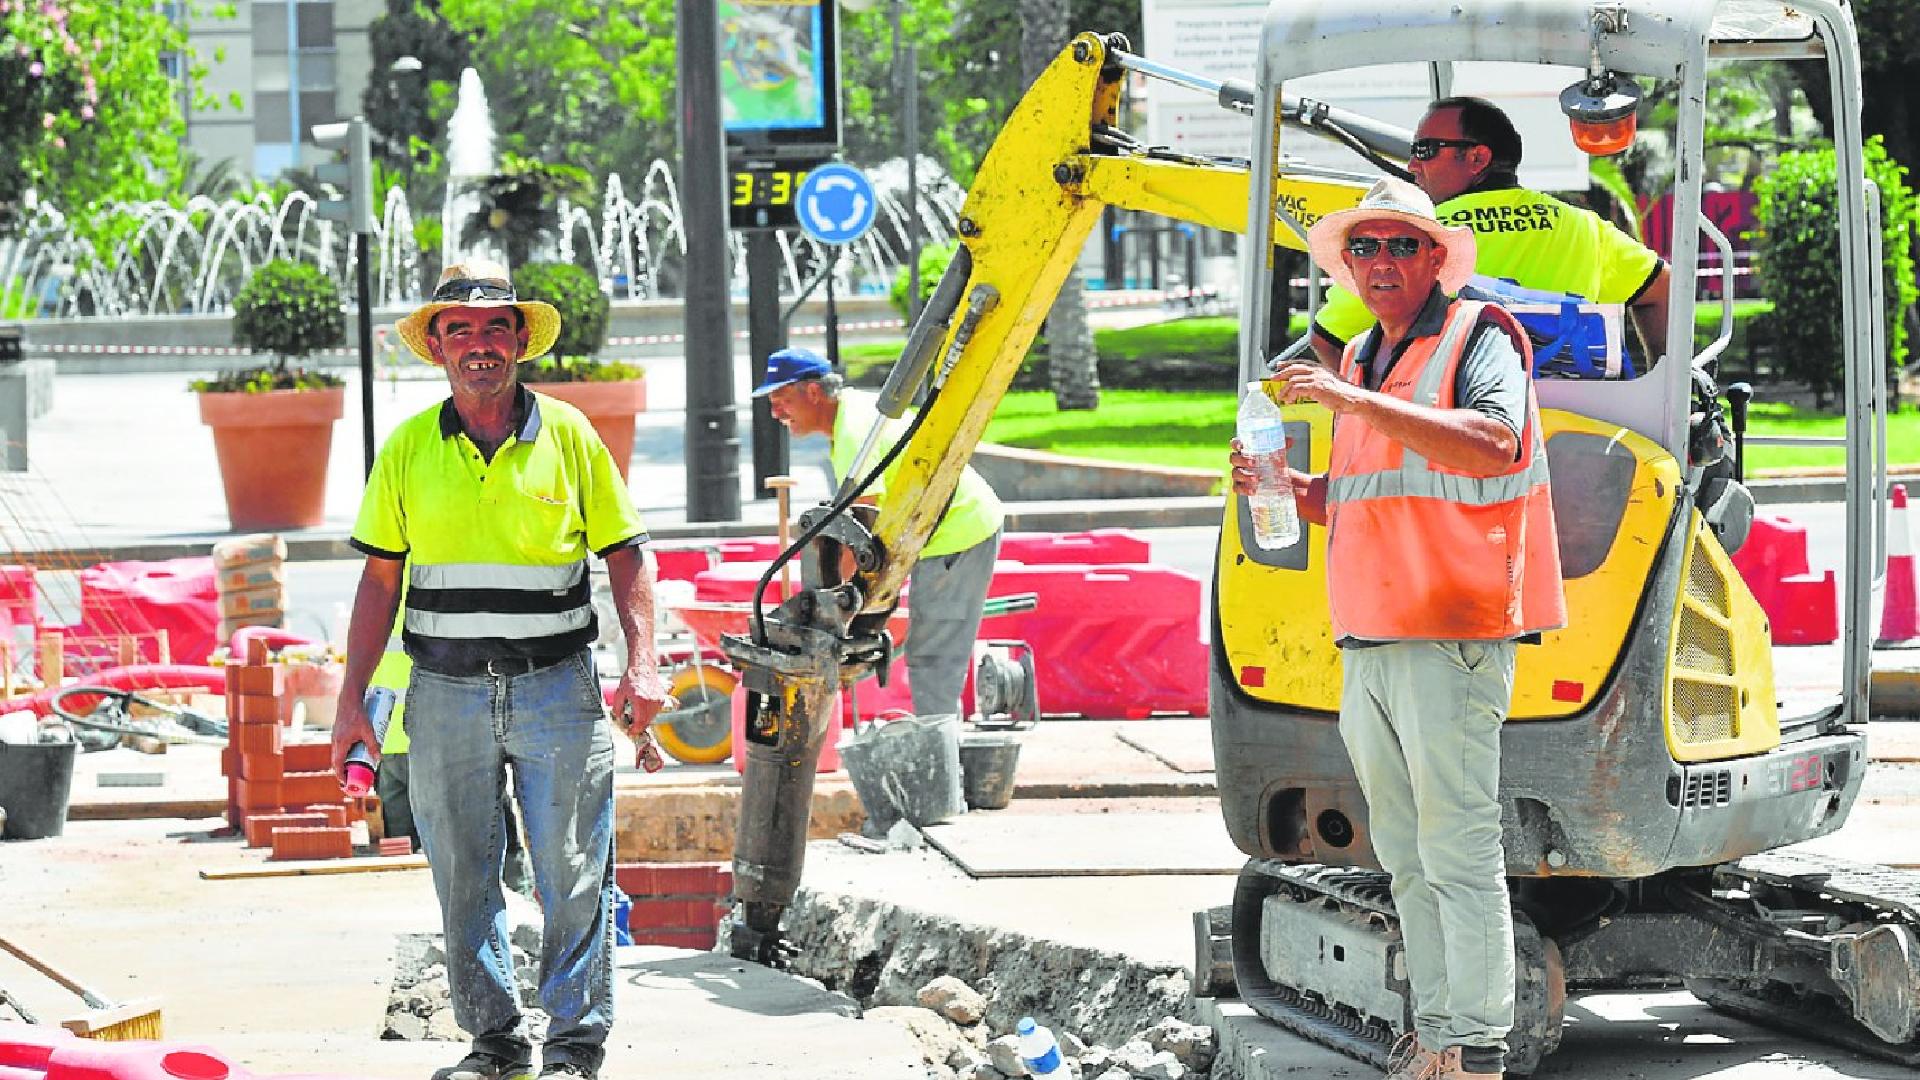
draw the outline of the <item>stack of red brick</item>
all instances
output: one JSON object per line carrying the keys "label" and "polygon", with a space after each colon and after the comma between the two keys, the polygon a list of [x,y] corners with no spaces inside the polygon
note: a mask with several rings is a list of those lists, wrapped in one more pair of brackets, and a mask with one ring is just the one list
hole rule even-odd
{"label": "stack of red brick", "polygon": [[283,667],[268,662],[265,642],[250,642],[245,662],[227,666],[228,747],[222,754],[223,773],[228,779],[228,821],[233,828],[244,833],[248,847],[271,847],[273,859],[320,859],[352,856],[351,823],[364,817],[364,801],[345,798],[331,766],[331,747],[325,743],[286,743],[285,734],[291,721],[293,698],[285,692]]}
{"label": "stack of red brick", "polygon": [[732,885],[732,865],[718,862],[684,863],[647,862],[615,865],[615,881],[631,900],[627,929],[636,944],[653,944],[695,949],[710,949],[715,945],[719,920],[728,911]]}

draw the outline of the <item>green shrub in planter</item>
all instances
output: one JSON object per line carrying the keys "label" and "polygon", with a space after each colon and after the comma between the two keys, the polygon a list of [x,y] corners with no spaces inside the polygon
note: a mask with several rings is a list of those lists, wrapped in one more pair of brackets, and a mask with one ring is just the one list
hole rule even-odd
{"label": "green shrub in planter", "polygon": [[520,300],[543,300],[557,309],[562,320],[559,335],[549,356],[522,365],[519,376],[523,382],[606,382],[636,379],[643,375],[643,369],[633,364],[597,360],[596,356],[608,337],[610,302],[591,272],[568,263],[538,262],[524,265],[513,273],[513,285]]}
{"label": "green shrub in planter", "polygon": [[312,266],[276,259],[256,269],[235,298],[232,322],[234,344],[275,355],[273,364],[223,373],[213,378],[193,381],[190,388],[200,392],[264,392],[273,390],[329,388],[343,385],[345,381],[329,373],[288,365],[288,361],[345,343],[346,322],[340,296],[332,280]]}

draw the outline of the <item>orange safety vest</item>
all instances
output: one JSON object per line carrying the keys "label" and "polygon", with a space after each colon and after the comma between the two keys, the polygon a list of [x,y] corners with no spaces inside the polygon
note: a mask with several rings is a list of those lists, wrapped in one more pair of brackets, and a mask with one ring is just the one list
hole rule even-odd
{"label": "orange safety vest", "polygon": [[[1483,476],[1427,460],[1354,416],[1335,419],[1327,498],[1329,517],[1328,572],[1331,616],[1336,640],[1505,640],[1566,625],[1566,614],[1545,451],[1536,401],[1529,381],[1526,418],[1516,464],[1502,472]],[[1379,392],[1438,409],[1454,409],[1455,376],[1471,332],[1483,310],[1494,313],[1530,368],[1530,344],[1510,314],[1496,305],[1454,300],[1443,333],[1414,340],[1388,373]],[[1358,359],[1365,334],[1348,343],[1340,369],[1343,380],[1365,386]]]}

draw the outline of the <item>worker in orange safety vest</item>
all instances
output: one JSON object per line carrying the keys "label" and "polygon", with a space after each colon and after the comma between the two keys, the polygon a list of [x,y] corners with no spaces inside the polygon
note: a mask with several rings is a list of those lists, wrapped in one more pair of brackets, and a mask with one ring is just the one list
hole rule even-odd
{"label": "worker in orange safety vest", "polygon": [[[1498,797],[1500,730],[1511,703],[1517,646],[1566,620],[1543,437],[1530,374],[1528,340],[1505,309],[1452,297],[1473,270],[1476,246],[1470,229],[1442,226],[1424,192],[1399,180],[1382,180],[1354,209],[1326,216],[1308,234],[1314,260],[1340,285],[1360,296],[1379,323],[1347,344],[1338,371],[1312,363],[1286,364],[1269,384],[1282,402],[1313,400],[1335,413],[1328,474],[1286,473],[1305,520],[1326,526],[1330,612],[1344,667],[1340,729],[1366,802],[1375,853],[1389,875],[1403,934],[1415,1023],[1390,1064],[1389,1080],[1485,1080],[1503,1075],[1505,1038],[1513,1023],[1513,943]],[[1254,463],[1236,442],[1231,459],[1235,492],[1255,492]]]}

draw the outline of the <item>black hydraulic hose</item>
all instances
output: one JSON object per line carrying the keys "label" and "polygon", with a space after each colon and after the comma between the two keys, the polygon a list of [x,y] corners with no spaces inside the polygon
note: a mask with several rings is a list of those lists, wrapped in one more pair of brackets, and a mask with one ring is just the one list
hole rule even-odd
{"label": "black hydraulic hose", "polygon": [[822,515],[771,562],[757,584],[753,597],[750,614],[755,644],[764,647],[766,643],[764,622],[763,599],[773,577],[825,528],[828,522],[844,513],[896,459],[921,425],[938,398],[941,388],[937,384],[929,392],[926,400],[903,433],[859,483],[833,503],[828,513]]}
{"label": "black hydraulic hose", "polygon": [[1332,119],[1321,118],[1315,127],[1332,135],[1345,145],[1384,172],[1406,182],[1414,182],[1413,174],[1406,168],[1379,153]]}

